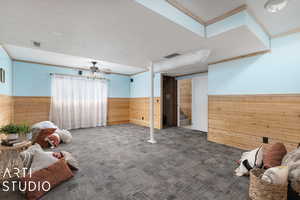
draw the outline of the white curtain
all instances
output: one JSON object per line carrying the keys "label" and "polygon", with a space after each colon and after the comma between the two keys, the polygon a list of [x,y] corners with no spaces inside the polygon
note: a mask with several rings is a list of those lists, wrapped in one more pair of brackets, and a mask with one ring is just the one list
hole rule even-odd
{"label": "white curtain", "polygon": [[84,77],[67,76],[57,75],[52,75],[52,91],[50,115],[50,120],[54,122],[59,128],[66,129],[88,128],[90,127],[105,126],[107,119],[107,100],[108,88],[106,80],[95,79],[91,79]]}

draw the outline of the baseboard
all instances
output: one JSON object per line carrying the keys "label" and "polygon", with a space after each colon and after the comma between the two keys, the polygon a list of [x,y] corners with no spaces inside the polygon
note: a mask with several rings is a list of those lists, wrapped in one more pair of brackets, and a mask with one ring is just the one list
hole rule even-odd
{"label": "baseboard", "polygon": [[[141,126],[148,127],[149,127],[149,122],[144,120],[141,120],[131,119],[130,118],[129,123]],[[154,128],[159,129],[161,129],[160,122],[159,124],[155,123],[154,126]]]}
{"label": "baseboard", "polygon": [[128,119],[127,121],[115,121],[106,123],[110,126],[113,125],[129,124],[130,123]]}

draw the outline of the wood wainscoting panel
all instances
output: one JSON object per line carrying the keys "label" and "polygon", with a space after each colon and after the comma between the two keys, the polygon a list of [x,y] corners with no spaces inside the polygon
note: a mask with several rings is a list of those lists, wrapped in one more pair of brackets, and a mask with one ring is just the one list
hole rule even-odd
{"label": "wood wainscoting panel", "polygon": [[180,110],[190,121],[192,118],[192,83],[192,79],[186,79],[182,80],[178,80],[178,84],[180,92],[180,98],[179,102],[180,106]]}
{"label": "wood wainscoting panel", "polygon": [[108,101],[108,125],[112,125],[123,124],[129,123],[129,109],[130,99],[128,98],[109,98]]}
{"label": "wood wainscoting panel", "polygon": [[[133,123],[138,125],[147,126],[149,125],[149,98],[108,98],[108,125],[112,125],[128,123]],[[14,104],[14,123],[27,123],[31,125],[38,122],[43,121],[49,120],[49,116],[51,99],[50,97],[14,97],[13,106]],[[160,97],[155,98],[155,128],[161,128],[160,111]]]}
{"label": "wood wainscoting panel", "polygon": [[[130,116],[129,118],[131,123],[143,126],[149,126],[149,98],[131,98],[130,101]],[[160,97],[156,97],[154,101],[154,117],[155,115],[154,123],[154,127],[158,129],[161,129],[161,99]]]}
{"label": "wood wainscoting panel", "polygon": [[31,96],[27,97],[21,96],[16,96],[12,99],[14,99],[14,123],[26,123],[30,125],[32,125],[35,123],[43,121],[47,121],[49,120],[49,116],[51,99],[50,97],[35,97]]}
{"label": "wood wainscoting panel", "polygon": [[11,96],[4,95],[0,95],[0,127],[4,126],[12,122],[13,112],[13,100]]}
{"label": "wood wainscoting panel", "polygon": [[208,140],[219,143],[243,149],[254,149],[262,143],[263,137],[268,137],[271,144],[275,142],[284,142],[289,149],[295,148],[300,142],[300,95],[297,94],[293,95],[227,95],[209,95],[209,125]]}
{"label": "wood wainscoting panel", "polygon": [[[51,97],[14,97],[14,123],[26,123],[31,125],[38,122],[43,121],[49,120],[50,105],[51,101]],[[129,98],[108,98],[108,125],[113,125],[120,124],[129,123]]]}

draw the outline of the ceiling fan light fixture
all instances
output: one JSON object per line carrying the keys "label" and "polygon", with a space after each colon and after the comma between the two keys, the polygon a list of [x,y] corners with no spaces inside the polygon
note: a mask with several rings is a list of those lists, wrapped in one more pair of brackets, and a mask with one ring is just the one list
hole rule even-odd
{"label": "ceiling fan light fixture", "polygon": [[287,6],[288,2],[288,0],[268,0],[265,5],[266,6],[264,6],[267,11],[273,13],[274,13],[278,12],[282,10]]}
{"label": "ceiling fan light fixture", "polygon": [[97,65],[97,61],[92,61],[92,63],[91,61],[92,65],[93,66],[89,67],[92,74],[92,75],[96,76],[96,73],[101,74],[99,75],[104,76],[106,74],[111,74],[112,72],[110,69],[104,68],[99,69],[96,65]]}

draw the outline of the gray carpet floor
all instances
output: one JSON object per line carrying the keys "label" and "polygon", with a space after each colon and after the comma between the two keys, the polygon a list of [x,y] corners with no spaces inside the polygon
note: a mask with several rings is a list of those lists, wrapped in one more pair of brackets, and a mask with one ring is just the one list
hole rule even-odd
{"label": "gray carpet floor", "polygon": [[[244,200],[248,198],[248,187],[249,181],[247,177],[235,177],[234,170],[237,166],[236,161],[240,158],[242,151],[222,145],[208,142],[204,133],[181,128],[172,128],[156,131],[157,144],[150,144],[145,142],[148,136],[148,128],[132,125],[117,125],[103,128],[83,129],[72,131],[73,137],[73,143],[66,145],[62,145],[54,151],[65,150],[71,152],[80,162],[80,169],[76,174],[74,178],[62,184],[55,188],[41,199],[46,200],[166,200]],[[20,195],[1,192],[0,199],[23,199]]]}

